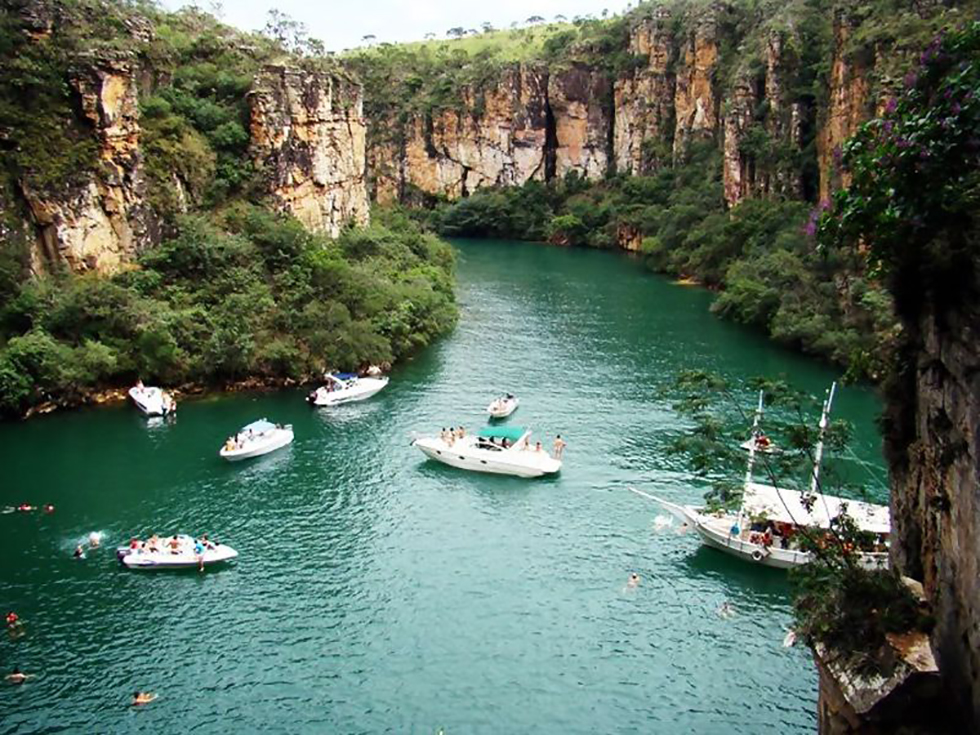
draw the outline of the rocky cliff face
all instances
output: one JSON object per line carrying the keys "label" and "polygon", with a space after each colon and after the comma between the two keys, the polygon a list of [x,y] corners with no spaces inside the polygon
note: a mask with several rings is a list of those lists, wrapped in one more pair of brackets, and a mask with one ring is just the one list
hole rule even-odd
{"label": "rocky cliff face", "polygon": [[[369,153],[375,198],[383,202],[404,196],[412,189],[434,196],[456,199],[484,186],[518,186],[530,180],[547,180],[573,173],[592,180],[604,175],[609,165],[612,89],[604,72],[579,64],[553,71],[542,64],[515,64],[506,68],[491,86],[460,89],[460,103],[455,107],[412,116],[396,135],[388,135],[374,145]],[[377,122],[383,127],[398,126],[392,119]]]}
{"label": "rocky cliff face", "polygon": [[[549,155],[548,72],[543,66],[516,64],[506,68],[494,86],[482,89],[467,88],[460,90],[460,107],[412,117],[399,136],[389,138],[371,149],[370,160],[376,198],[383,203],[402,196],[407,185],[428,194],[457,198],[483,186],[517,186],[531,179],[544,180],[555,161]],[[386,121],[394,129],[395,121]]]}
{"label": "rocky cliff face", "polygon": [[935,310],[945,299],[937,296],[932,306],[906,323],[909,347],[906,379],[889,392],[886,445],[892,477],[893,562],[903,573],[922,581],[937,620],[932,640],[948,694],[966,712],[972,711],[973,725],[980,725],[980,483],[977,475],[980,459],[980,355],[977,328],[980,318],[975,294],[980,293],[980,284],[973,284],[973,296],[956,309]]}
{"label": "rocky cliff face", "polygon": [[652,18],[639,23],[630,30],[629,53],[646,61],[644,65],[631,74],[622,76],[614,82],[614,112],[613,155],[618,171],[639,175],[651,173],[672,161],[675,110],[673,102],[677,82],[673,70],[677,49],[673,35],[671,14],[666,8],[659,8]]}
{"label": "rocky cliff face", "polygon": [[83,183],[58,192],[35,191],[23,180],[19,185],[37,235],[36,245],[30,249],[30,269],[36,275],[62,263],[75,272],[88,271],[111,273],[120,269],[153,240],[153,221],[144,199],[145,183],[139,146],[140,132],[135,63],[127,54],[104,54],[80,60],[70,82],[79,95],[82,116],[89,125],[98,144],[98,167]]}
{"label": "rocky cliff face", "polygon": [[365,177],[366,157],[362,91],[360,86],[339,76],[270,65],[257,78],[249,95],[251,151],[256,166],[263,174],[263,180],[277,207],[293,215],[310,229],[336,237],[347,222],[366,223],[370,217]]}
{"label": "rocky cliff face", "polygon": [[844,8],[837,7],[834,19],[834,45],[828,89],[829,95],[824,123],[821,127],[817,139],[817,153],[820,176],[819,194],[821,202],[829,200],[832,191],[847,183],[847,179],[840,166],[840,154],[842,146],[872,114],[870,75],[874,67],[873,59],[868,52],[848,53],[848,41],[854,30],[855,24]]}

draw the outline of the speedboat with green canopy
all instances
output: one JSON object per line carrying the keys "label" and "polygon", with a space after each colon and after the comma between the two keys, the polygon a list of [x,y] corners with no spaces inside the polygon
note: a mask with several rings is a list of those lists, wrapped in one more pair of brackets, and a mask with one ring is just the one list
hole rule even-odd
{"label": "speedboat with green canopy", "polygon": [[417,438],[411,443],[429,458],[457,468],[480,472],[511,475],[521,477],[536,477],[557,473],[561,468],[561,461],[549,455],[540,444],[531,442],[531,430],[513,426],[494,426],[481,429],[476,435],[460,434],[444,430],[440,436]]}
{"label": "speedboat with green canopy", "polygon": [[233,436],[228,438],[219,452],[219,456],[229,461],[236,461],[261,456],[286,446],[292,442],[294,437],[292,425],[285,425],[273,424],[264,418],[246,425]]}

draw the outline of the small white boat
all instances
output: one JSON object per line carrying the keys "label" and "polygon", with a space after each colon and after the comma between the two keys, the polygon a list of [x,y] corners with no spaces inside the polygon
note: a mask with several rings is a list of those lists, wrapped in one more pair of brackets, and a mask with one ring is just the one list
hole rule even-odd
{"label": "small white boat", "polygon": [[144,542],[134,548],[129,546],[117,548],[117,557],[122,564],[131,569],[167,569],[198,568],[230,560],[238,557],[238,552],[231,547],[224,544],[207,541],[198,541],[187,535],[181,534],[176,536],[176,544],[173,537],[161,538],[153,548],[148,548]]}
{"label": "small white boat", "polygon": [[517,408],[519,404],[519,399],[512,394],[509,394],[499,397],[489,404],[487,408],[487,412],[491,418],[498,419],[510,416]]}
{"label": "small white boat", "polygon": [[447,436],[418,438],[411,443],[430,458],[454,467],[480,472],[510,475],[529,478],[557,473],[561,468],[561,461],[550,456],[539,443],[533,445],[530,440],[530,430],[518,427],[503,426],[483,428],[476,436],[464,436],[460,439]]}
{"label": "small white boat", "polygon": [[[814,454],[810,490],[806,493],[753,482],[752,469],[757,451],[752,440],[746,448],[749,454],[741,507],[736,511],[712,511],[694,506],[677,504],[633,488],[633,492],[655,501],[697,532],[704,544],[734,556],[760,565],[778,568],[798,567],[811,561],[813,554],[800,548],[797,536],[806,533],[822,538],[828,543],[837,543],[830,532],[834,520],[844,511],[873,542],[867,547],[851,550],[860,566],[870,569],[887,568],[889,563],[887,545],[890,532],[890,512],[888,507],[819,493],[819,473],[823,450],[823,442],[836,385],[834,383],[824,404],[819,426],[820,431]],[[761,393],[752,434],[756,436],[763,403]]]}
{"label": "small white boat", "polygon": [[128,390],[128,394],[139,409],[147,416],[161,416],[169,414],[176,410],[176,402],[169,393],[157,387],[147,387],[139,383]]}
{"label": "small white boat", "polygon": [[219,456],[230,461],[238,461],[264,455],[286,446],[292,442],[294,437],[292,425],[283,425],[274,424],[265,419],[261,419],[244,426],[234,437],[229,437],[219,452]]}
{"label": "small white boat", "polygon": [[310,393],[307,397],[308,402],[316,406],[333,406],[356,401],[364,400],[371,397],[383,389],[389,382],[388,377],[361,377],[356,374],[348,373],[333,373],[324,375],[326,383]]}

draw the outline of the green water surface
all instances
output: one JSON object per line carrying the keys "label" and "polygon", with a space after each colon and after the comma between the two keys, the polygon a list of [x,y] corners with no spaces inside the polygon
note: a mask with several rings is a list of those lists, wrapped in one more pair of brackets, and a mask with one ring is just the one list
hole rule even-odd
{"label": "green water surface", "polygon": [[[745,565],[653,523],[659,509],[624,489],[630,484],[682,501],[699,500],[706,487],[665,447],[680,425],[662,390],[682,368],[705,368],[736,378],[783,375],[816,394],[837,376],[832,368],[791,353],[707,313],[710,295],[651,276],[635,261],[607,253],[485,241],[458,243],[461,319],[456,332],[393,372],[391,386],[369,402],[314,411],[298,390],[183,401],[175,423],[147,421],[130,406],[85,410],[0,426],[0,505],[53,502],[55,514],[0,514],[0,611],[15,610],[27,621],[23,638],[0,638],[0,666],[38,674],[22,686],[0,687],[0,732],[183,732],[437,733],[779,733],[815,730],[816,675],[806,649],[780,646],[792,615],[785,574]],[[467,473],[424,461],[410,437],[451,425],[481,426],[483,408],[501,391],[514,391],[522,401],[509,423],[531,426],[548,447],[557,431],[569,442],[561,476],[537,481]],[[240,558],[220,571],[156,573],[127,572],[113,559],[112,546],[152,532],[209,533],[239,549]],[[223,438],[245,423],[261,417],[295,426],[296,441],[289,448],[249,463],[229,465],[216,456]],[[845,388],[834,413],[857,424],[856,451],[870,461],[878,456],[875,397],[865,389]],[[92,530],[104,533],[104,546],[78,561],[70,553]],[[134,689],[158,692],[159,700],[141,709],[127,706]],[[728,599],[737,615],[723,620],[715,612]],[[632,570],[643,577],[638,589],[624,589]]]}

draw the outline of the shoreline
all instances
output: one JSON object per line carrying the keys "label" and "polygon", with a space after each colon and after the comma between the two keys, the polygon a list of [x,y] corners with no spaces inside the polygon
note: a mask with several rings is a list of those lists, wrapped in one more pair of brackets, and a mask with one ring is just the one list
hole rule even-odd
{"label": "shoreline", "polygon": [[[203,384],[191,383],[165,389],[179,401],[197,398],[201,399],[216,395],[249,392],[268,392],[290,388],[297,388],[316,384],[317,380],[316,376],[307,376],[300,380],[289,378],[263,378],[253,377],[221,384]],[[128,387],[113,387],[88,391],[71,400],[45,402],[32,407],[18,418],[9,421],[26,421],[33,418],[71,410],[94,407],[118,405],[129,401]]]}

